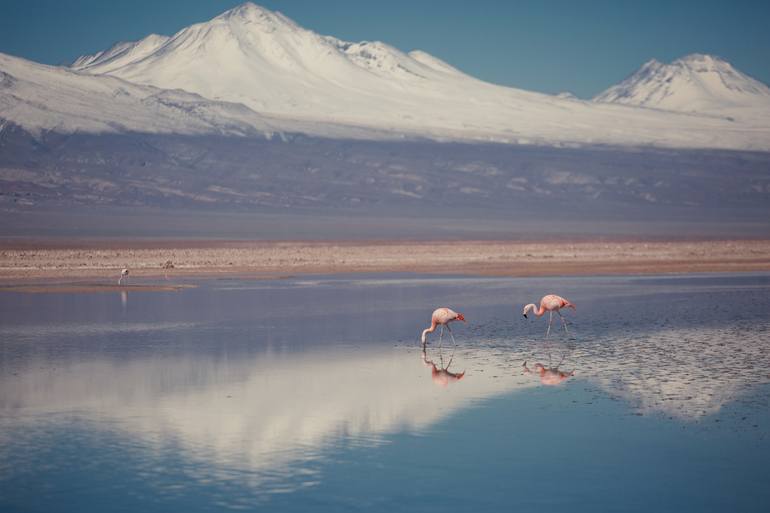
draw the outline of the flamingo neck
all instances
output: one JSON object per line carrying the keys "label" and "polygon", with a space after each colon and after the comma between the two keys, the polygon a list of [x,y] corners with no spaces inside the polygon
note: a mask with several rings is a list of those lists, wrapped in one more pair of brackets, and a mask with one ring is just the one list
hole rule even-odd
{"label": "flamingo neck", "polygon": [[430,327],[425,329],[422,333],[421,337],[421,341],[424,345],[426,342],[426,338],[428,333],[431,333],[435,331],[437,324],[433,320]]}
{"label": "flamingo neck", "polygon": [[545,312],[546,311],[545,307],[541,304],[539,310],[537,308],[534,304],[528,304],[525,308],[525,312],[527,312],[531,311],[538,317],[542,316]]}

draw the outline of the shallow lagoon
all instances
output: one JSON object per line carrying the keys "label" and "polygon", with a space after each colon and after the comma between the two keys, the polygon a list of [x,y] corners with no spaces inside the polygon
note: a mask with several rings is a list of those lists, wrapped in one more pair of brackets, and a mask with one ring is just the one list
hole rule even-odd
{"label": "shallow lagoon", "polygon": [[[186,291],[118,294],[0,294],[0,511],[210,511],[229,509],[276,511],[436,511],[448,509],[527,511],[564,507],[579,511],[767,511],[770,507],[770,274],[669,277],[492,278],[412,276],[305,277],[271,281],[207,280]],[[520,307],[548,292],[559,293],[577,304],[577,312],[568,312],[570,335],[556,328],[545,340],[546,318],[525,320]],[[435,336],[423,355],[418,340],[434,307],[447,305],[463,312],[470,322],[455,326],[457,348],[446,337],[440,350]],[[556,367],[564,374],[559,385],[552,384]],[[541,378],[535,364],[553,370]]]}

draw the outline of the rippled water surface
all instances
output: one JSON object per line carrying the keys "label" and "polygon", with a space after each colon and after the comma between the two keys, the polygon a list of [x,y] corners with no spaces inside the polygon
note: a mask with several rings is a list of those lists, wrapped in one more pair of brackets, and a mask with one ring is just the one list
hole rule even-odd
{"label": "rippled water surface", "polygon": [[[234,509],[264,511],[441,511],[449,509],[532,511],[563,507],[575,511],[770,511],[770,275],[511,279],[405,276],[293,278],[273,281],[209,280],[178,292],[0,295],[0,512],[216,511]],[[523,319],[521,307],[553,291],[577,304],[577,312],[568,311],[569,334],[555,322],[549,339],[544,338],[548,318]],[[436,306],[449,306],[465,314],[468,324],[455,324],[456,348],[446,336],[439,348],[437,333],[423,353],[418,338]]]}

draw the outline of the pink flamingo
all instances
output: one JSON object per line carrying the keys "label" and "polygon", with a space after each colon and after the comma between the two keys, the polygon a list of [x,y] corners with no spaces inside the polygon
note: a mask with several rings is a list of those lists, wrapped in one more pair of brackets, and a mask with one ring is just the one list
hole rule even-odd
{"label": "pink flamingo", "polygon": [[527,314],[530,310],[534,312],[537,317],[542,316],[547,310],[549,313],[549,320],[546,337],[549,335],[552,322],[552,315],[554,311],[559,315],[565,330],[568,333],[566,321],[560,312],[560,308],[568,307],[575,310],[575,305],[564,298],[557,295],[550,294],[543,297],[540,302],[540,307],[537,311],[535,304],[529,304],[524,307],[523,312],[524,317],[527,318]]}
{"label": "pink flamingo", "polygon": [[466,322],[465,318],[462,313],[458,313],[448,308],[443,307],[435,310],[432,315],[430,327],[425,329],[422,333],[421,340],[424,346],[427,342],[427,334],[434,332],[437,326],[441,326],[440,337],[440,346],[443,338],[443,328],[446,326],[454,343],[456,344],[449,323],[456,320]]}

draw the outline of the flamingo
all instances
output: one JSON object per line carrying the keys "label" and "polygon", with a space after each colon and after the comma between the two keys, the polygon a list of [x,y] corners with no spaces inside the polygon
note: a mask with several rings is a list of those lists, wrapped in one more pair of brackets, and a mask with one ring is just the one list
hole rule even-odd
{"label": "flamingo", "polygon": [[566,333],[568,333],[566,321],[560,312],[560,308],[568,307],[575,310],[575,305],[564,298],[554,294],[550,294],[543,297],[540,302],[540,308],[537,310],[535,304],[529,304],[524,307],[523,312],[523,316],[527,319],[527,314],[530,310],[534,312],[537,317],[542,316],[547,310],[549,313],[549,320],[546,337],[549,335],[552,322],[552,315],[555,310],[559,316]]}
{"label": "flamingo", "polygon": [[124,278],[128,279],[129,271],[127,268],[123,268],[121,272],[121,275],[118,281],[118,285],[121,285]]}
{"label": "flamingo", "polygon": [[423,346],[427,343],[427,334],[434,332],[437,326],[441,326],[440,337],[440,345],[443,337],[443,328],[446,326],[454,343],[456,344],[449,323],[456,320],[466,322],[465,318],[462,314],[445,307],[442,307],[437,309],[432,313],[431,326],[425,329],[422,333],[421,339]]}

